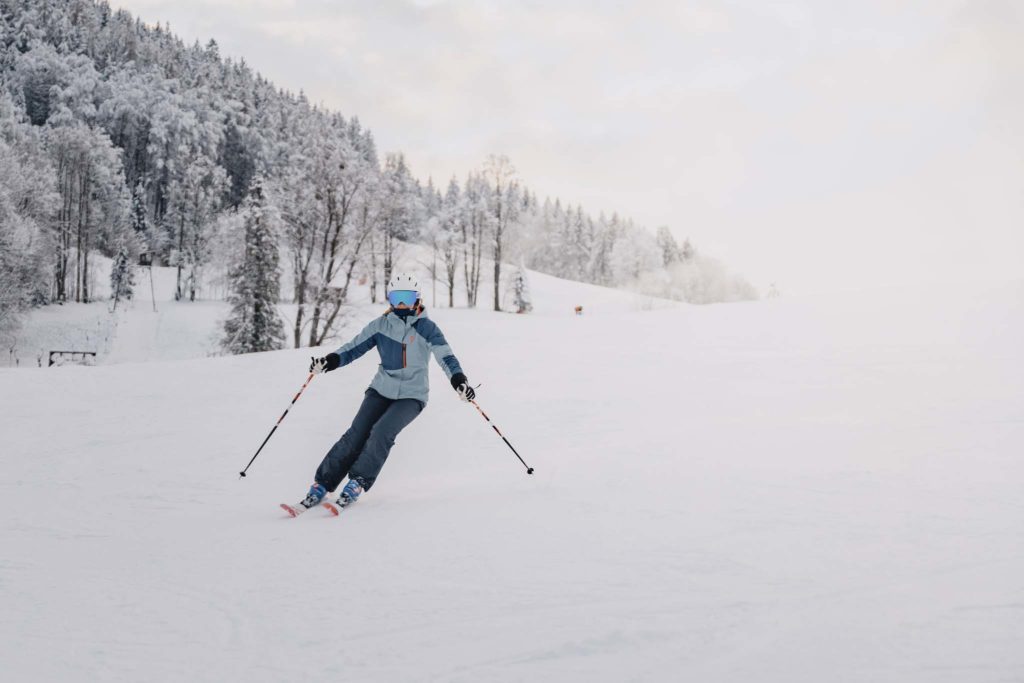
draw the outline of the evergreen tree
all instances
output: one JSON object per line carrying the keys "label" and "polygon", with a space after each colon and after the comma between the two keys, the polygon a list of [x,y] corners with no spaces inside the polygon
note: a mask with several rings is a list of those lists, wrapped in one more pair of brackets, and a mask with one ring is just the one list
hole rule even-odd
{"label": "evergreen tree", "polygon": [[244,228],[245,242],[243,260],[229,272],[231,312],[224,325],[225,333],[220,346],[229,353],[236,354],[276,350],[284,347],[284,324],[276,308],[280,290],[280,266],[273,212],[266,204],[261,177],[257,175],[253,180],[244,203]]}
{"label": "evergreen tree", "polygon": [[145,199],[145,190],[143,182],[139,180],[132,195],[132,200],[130,214],[130,220],[133,233],[140,238],[144,237],[148,230],[146,214]]}
{"label": "evergreen tree", "polygon": [[112,263],[111,276],[111,290],[114,301],[115,310],[120,299],[132,299],[135,275],[128,247],[122,244],[115,259]]}
{"label": "evergreen tree", "polygon": [[667,267],[674,263],[683,260],[683,252],[677,243],[671,232],[667,226],[661,226],[657,229],[656,238],[658,246],[661,250],[662,254],[663,265]]}
{"label": "evergreen tree", "polygon": [[424,219],[424,207],[419,195],[419,189],[408,168],[403,155],[399,154],[389,154],[386,158],[379,195],[381,251],[383,269],[381,282],[385,284],[390,280],[393,268],[399,256],[400,241],[406,241],[411,237],[415,229]]}
{"label": "evergreen tree", "polygon": [[229,181],[225,199],[226,204],[233,207],[238,207],[243,201],[245,197],[245,191],[249,186],[256,171],[256,166],[250,146],[250,142],[246,138],[245,131],[233,121],[226,126],[221,150],[220,163],[226,170]]}
{"label": "evergreen tree", "polygon": [[513,280],[513,288],[514,304],[517,313],[529,313],[533,309],[532,300],[530,294],[525,266],[520,264],[515,273]]}
{"label": "evergreen tree", "polygon": [[696,252],[690,242],[688,238],[686,238],[681,248],[681,257],[683,261],[688,261],[692,259],[696,256]]}
{"label": "evergreen tree", "polygon": [[596,225],[594,243],[592,250],[592,261],[591,282],[602,285],[610,285],[614,284],[611,262],[611,255],[617,235],[617,216],[613,216],[612,222],[608,221],[602,212]]}

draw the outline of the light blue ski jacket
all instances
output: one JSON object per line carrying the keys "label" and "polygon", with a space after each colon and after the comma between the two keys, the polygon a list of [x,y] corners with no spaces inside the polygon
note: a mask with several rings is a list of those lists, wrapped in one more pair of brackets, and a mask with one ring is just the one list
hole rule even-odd
{"label": "light blue ski jacket", "polygon": [[432,354],[450,381],[454,374],[463,372],[459,363],[438,326],[426,316],[425,310],[403,319],[390,310],[369,323],[356,337],[336,350],[342,367],[356,360],[372,348],[377,347],[381,361],[376,374],[370,386],[381,395],[389,399],[412,398],[427,403],[429,390],[428,373],[428,357]]}

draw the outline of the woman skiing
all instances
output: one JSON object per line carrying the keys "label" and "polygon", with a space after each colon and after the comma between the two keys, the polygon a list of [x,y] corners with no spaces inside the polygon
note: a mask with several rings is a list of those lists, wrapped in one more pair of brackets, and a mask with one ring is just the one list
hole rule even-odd
{"label": "woman skiing", "polygon": [[420,414],[428,400],[428,360],[432,353],[463,401],[473,400],[475,394],[445,338],[436,324],[428,318],[420,299],[418,283],[412,275],[398,273],[389,282],[388,300],[390,307],[383,315],[373,320],[353,339],[325,357],[312,359],[310,373],[327,372],[349,364],[376,346],[381,359],[378,370],[350,427],[327,453],[316,472],[314,482],[304,500],[296,505],[282,505],[293,517],[323,502],[329,491],[334,491],[345,477],[350,477],[335,504],[343,509],[372,487],[386,459],[398,433]]}

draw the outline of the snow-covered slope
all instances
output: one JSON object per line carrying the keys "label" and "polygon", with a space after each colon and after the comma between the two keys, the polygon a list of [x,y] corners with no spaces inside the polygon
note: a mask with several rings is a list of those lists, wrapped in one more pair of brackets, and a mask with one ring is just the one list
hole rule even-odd
{"label": "snow-covered slope", "polygon": [[480,403],[537,472],[531,478],[473,408],[458,402],[435,367],[431,404],[400,437],[376,487],[338,520],[314,513],[292,521],[276,505],[302,496],[323,453],[346,427],[376,366],[374,355],[314,380],[243,481],[237,475],[304,380],[309,350],[171,362],[0,371],[0,539],[0,663],[10,680],[712,681],[998,681],[1024,677],[1024,512],[1020,500],[1024,445],[1024,285],[964,293],[909,292],[654,310],[625,301],[604,307],[589,289],[538,277],[532,283],[540,311],[529,316],[432,309],[478,390]]}
{"label": "snow-covered slope", "polygon": [[87,351],[96,353],[95,364],[200,358],[216,353],[220,324],[230,308],[225,301],[175,302],[176,269],[171,267],[153,267],[151,283],[149,268],[140,268],[136,271],[135,300],[120,301],[115,311],[109,296],[109,282],[99,277],[98,273],[109,273],[111,260],[94,253],[91,258],[95,263],[91,290],[94,300],[87,304],[70,302],[62,305],[51,305],[29,311],[21,328],[0,359],[0,365],[23,367],[47,364],[51,350]]}

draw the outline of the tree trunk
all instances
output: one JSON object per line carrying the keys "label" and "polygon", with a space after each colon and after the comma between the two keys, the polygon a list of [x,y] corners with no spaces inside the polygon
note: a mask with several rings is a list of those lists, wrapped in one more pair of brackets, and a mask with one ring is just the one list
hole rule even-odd
{"label": "tree trunk", "polygon": [[197,272],[201,262],[202,234],[202,220],[200,200],[200,192],[199,188],[194,188],[192,195],[192,216],[191,247],[189,257],[189,268],[188,285],[190,302],[195,302],[198,276]]}
{"label": "tree trunk", "polygon": [[75,282],[74,299],[77,303],[82,301],[82,259],[84,204],[85,198],[84,183],[85,185],[84,175],[80,175],[78,185],[78,208],[76,226],[76,248],[75,271]]}
{"label": "tree trunk", "polygon": [[182,279],[184,252],[184,238],[185,232],[184,227],[185,223],[184,212],[183,210],[179,220],[178,231],[178,244],[177,257],[176,280],[175,300],[180,301],[183,296]]}
{"label": "tree trunk", "polygon": [[293,334],[295,348],[299,348],[301,344],[301,337],[302,321],[304,316],[305,296],[305,282],[301,279],[296,286],[296,298],[297,308]]}
{"label": "tree trunk", "polygon": [[500,262],[495,260],[494,269],[494,294],[493,311],[501,311],[500,304],[499,284],[500,282]]}
{"label": "tree trunk", "polygon": [[73,165],[66,152],[62,152],[59,157],[58,166],[58,177],[60,185],[61,201],[61,208],[58,215],[57,260],[55,271],[55,301],[63,304],[71,294],[69,290],[69,263],[71,244],[72,221],[74,213],[73,209],[75,200],[74,184],[76,179]]}
{"label": "tree trunk", "polygon": [[371,265],[370,272],[370,287],[371,303],[377,303],[377,283],[376,278],[377,274],[376,267],[376,259],[375,238],[371,235],[370,242],[370,261]]}
{"label": "tree trunk", "polygon": [[87,304],[90,300],[89,293],[89,252],[91,244],[90,234],[91,230],[91,200],[90,193],[91,177],[88,168],[83,186],[83,193],[85,197],[83,229],[82,248],[82,301]]}
{"label": "tree trunk", "polygon": [[499,290],[500,286],[501,270],[501,257],[502,253],[501,246],[501,234],[500,229],[496,233],[496,239],[494,251],[494,311],[500,311],[500,294]]}
{"label": "tree trunk", "polygon": [[297,236],[293,258],[293,280],[295,288],[294,294],[297,308],[293,334],[295,348],[301,347],[301,337],[308,299],[309,277],[316,245],[316,227],[298,221],[295,226]]}
{"label": "tree trunk", "polygon": [[317,328],[319,324],[321,309],[320,303],[318,301],[314,306],[312,315],[310,321],[311,322],[308,343],[309,346],[317,346]]}
{"label": "tree trunk", "polygon": [[494,234],[493,259],[494,261],[494,290],[493,307],[494,311],[500,311],[500,280],[501,258],[503,231],[502,190],[501,184],[499,180],[496,190],[496,222]]}

